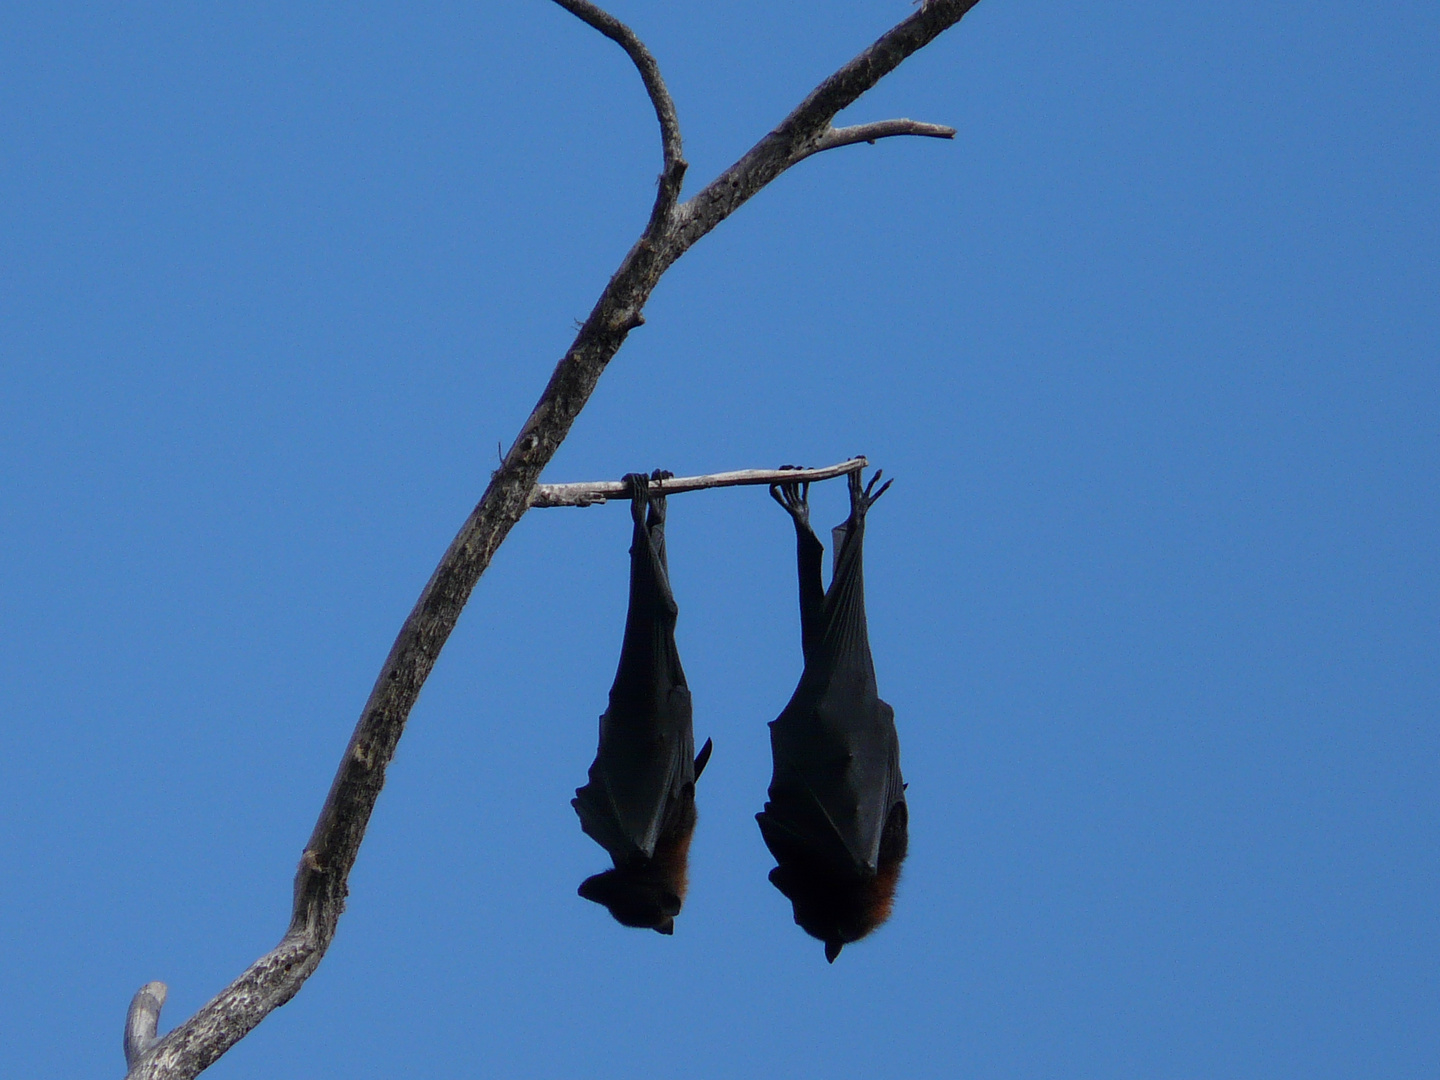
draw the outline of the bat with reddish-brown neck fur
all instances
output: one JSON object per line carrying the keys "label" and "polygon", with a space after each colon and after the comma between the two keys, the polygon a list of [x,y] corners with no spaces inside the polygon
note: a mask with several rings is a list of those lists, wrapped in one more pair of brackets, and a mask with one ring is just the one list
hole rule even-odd
{"label": "bat with reddish-brown neck fur", "polygon": [[628,612],[619,664],[609,697],[609,709],[600,717],[598,750],[585,786],[578,789],[573,803],[584,831],[609,852],[614,868],[586,879],[578,895],[606,906],[621,924],[671,934],[686,891],[689,846],[697,818],[694,799],[695,783],[711,753],[710,741],[695,756],[691,699],[674,639],[678,609],[670,587],[665,542],[666,497],[649,491],[649,479],[670,478],[670,473],[658,471],[651,476],[629,474],[633,525]]}
{"label": "bat with reddish-brown neck fur", "polygon": [[908,819],[893,710],[878,695],[865,615],[862,557],[865,514],[890,484],[875,490],[879,472],[865,488],[857,471],[849,475],[851,512],[846,522],[833,530],[834,570],[828,591],[822,585],[823,546],[809,523],[808,485],[788,483],[771,486],[771,494],[791,516],[796,529],[804,670],[794,694],[779,717],[770,723],[773,769],[766,807],[757,817],[764,840],[779,864],[768,878],[791,901],[796,923],[825,944],[825,957],[832,963],[844,945],[864,937],[888,918],[908,840]]}

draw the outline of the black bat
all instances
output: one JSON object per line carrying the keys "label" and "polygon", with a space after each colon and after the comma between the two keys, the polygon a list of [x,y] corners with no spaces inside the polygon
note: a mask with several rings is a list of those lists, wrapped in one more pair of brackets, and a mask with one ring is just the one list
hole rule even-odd
{"label": "black bat", "polygon": [[695,782],[712,753],[710,740],[695,757],[691,699],[674,638],[678,610],[669,584],[664,531],[666,499],[649,491],[649,479],[667,479],[673,474],[656,470],[652,477],[630,473],[633,527],[628,611],[620,660],[605,714],[600,717],[598,750],[585,784],[572,802],[585,833],[607,850],[615,867],[585,880],[578,889],[580,897],[605,905],[620,924],[671,934],[686,891],[689,846],[697,818],[694,796]]}
{"label": "black bat", "polygon": [[796,529],[804,670],[797,688],[780,716],[770,723],[773,769],[765,810],[756,816],[765,842],[778,863],[768,878],[792,903],[795,922],[825,944],[825,956],[832,964],[844,945],[863,938],[889,917],[900,869],[908,848],[908,818],[893,709],[879,698],[867,633],[862,568],[863,534],[867,510],[890,485],[874,490],[880,472],[863,488],[858,471],[849,474],[851,512],[846,522],[833,530],[834,568],[828,592],[822,587],[823,546],[809,524],[808,484],[786,483],[770,486],[771,494],[792,517]]}

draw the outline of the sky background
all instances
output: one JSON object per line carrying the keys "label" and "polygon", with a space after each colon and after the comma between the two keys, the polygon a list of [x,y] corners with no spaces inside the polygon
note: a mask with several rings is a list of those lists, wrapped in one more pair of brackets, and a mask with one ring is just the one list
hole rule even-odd
{"label": "sky background", "polygon": [[[574,888],[608,863],[568,805],[591,760],[623,629],[629,524],[624,504],[529,513],[494,559],[415,708],[358,861],[337,940],[306,987],[206,1074],[220,1077],[1162,1078],[1433,1078],[1440,1069],[1440,196],[1440,9],[1433,3],[985,2],[841,117],[847,123],[902,115],[958,127],[955,142],[898,139],[812,157],[756,197],[673,267],[546,475],[552,482],[835,461],[861,451],[896,480],[866,530],[870,631],[881,692],[897,713],[912,821],[911,852],[892,922],[829,966],[765,876],[772,863],[754,822],[770,773],[767,730],[801,671],[791,527],[761,488],[699,493],[672,499],[668,541],[698,742],[713,736],[687,902],[673,938],[621,928]],[[653,113],[623,52],[550,3],[11,5],[0,18],[0,868],[0,1046],[15,1077],[119,1076],[125,1006],[148,979],[170,984],[162,1031],[187,1016],[278,940],[288,921],[292,875],[353,724],[402,620],[649,210],[660,160]],[[905,1],[664,3],[615,3],[657,56],[679,107],[693,192],[748,148],[825,76],[912,10]],[[844,518],[843,480],[814,490],[818,526]]]}

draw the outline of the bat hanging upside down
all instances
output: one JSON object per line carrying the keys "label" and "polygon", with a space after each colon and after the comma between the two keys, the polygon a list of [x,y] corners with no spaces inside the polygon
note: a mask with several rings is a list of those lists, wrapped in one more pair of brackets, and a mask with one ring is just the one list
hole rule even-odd
{"label": "bat hanging upside down", "polygon": [[621,654],[606,713],[600,717],[598,750],[586,783],[572,800],[584,832],[608,851],[615,867],[585,880],[578,889],[580,897],[605,905],[620,924],[671,934],[686,891],[689,846],[696,822],[695,783],[711,754],[711,741],[695,756],[691,698],[677,651],[674,634],[678,610],[669,584],[664,532],[666,499],[649,491],[649,479],[668,479],[672,473],[657,471],[651,476],[629,474],[633,527],[628,611]]}
{"label": "bat hanging upside down", "polygon": [[771,494],[791,516],[796,529],[804,670],[796,690],[780,716],[770,723],[773,771],[765,809],[756,816],[765,841],[778,864],[768,878],[792,903],[795,922],[825,944],[825,956],[832,964],[844,945],[862,938],[888,919],[901,866],[908,847],[908,819],[893,710],[879,698],[867,633],[862,570],[862,548],[866,512],[890,484],[873,491],[880,473],[863,489],[859,471],[848,474],[851,511],[847,522],[833,530],[834,566],[829,591],[822,587],[823,546],[809,523],[808,484],[786,483],[771,486]]}

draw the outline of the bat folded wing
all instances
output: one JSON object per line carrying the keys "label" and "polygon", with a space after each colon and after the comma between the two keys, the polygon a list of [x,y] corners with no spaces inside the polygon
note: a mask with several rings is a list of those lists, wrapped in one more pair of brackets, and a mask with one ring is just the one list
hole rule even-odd
{"label": "bat folded wing", "polygon": [[670,692],[667,716],[636,724],[611,712],[601,718],[602,737],[585,786],[577,790],[574,804],[584,831],[606,849],[618,866],[638,858],[653,858],[658,841],[679,800],[693,797],[695,774],[689,691],[679,686]]}

